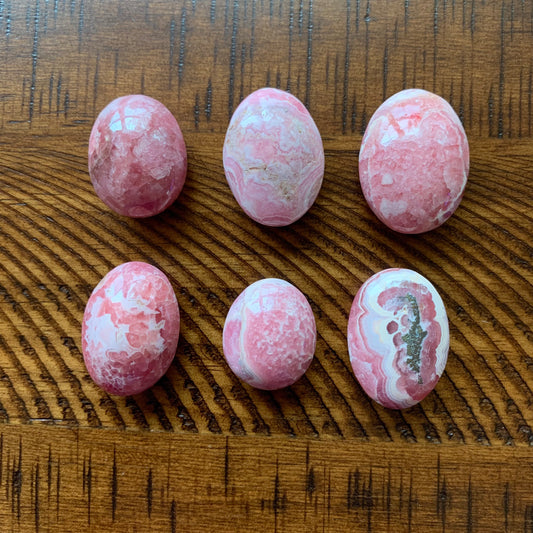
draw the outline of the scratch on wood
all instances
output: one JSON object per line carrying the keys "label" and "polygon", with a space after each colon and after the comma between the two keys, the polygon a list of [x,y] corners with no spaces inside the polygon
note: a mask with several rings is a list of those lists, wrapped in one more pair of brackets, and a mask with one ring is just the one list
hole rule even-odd
{"label": "scratch on wood", "polygon": [[[344,69],[343,91],[342,106],[342,133],[345,134],[346,130],[348,107],[348,97],[349,77],[350,55],[350,36],[351,14],[351,0],[347,0],[346,11],[346,25],[345,46]],[[337,64],[336,62],[335,77],[335,83],[337,83]]]}
{"label": "scratch on wood", "polygon": [[505,2],[502,1],[500,28],[500,57],[499,80],[499,89],[498,93],[499,95],[498,124],[498,132],[497,134],[498,138],[503,138],[504,133],[503,112],[504,89],[505,73],[505,37],[504,33],[505,25]]}
{"label": "scratch on wood", "polygon": [[39,56],[38,52],[39,36],[40,7],[40,0],[36,1],[35,11],[33,19],[34,24],[33,43],[31,56],[32,60],[31,82],[30,89],[29,116],[29,121],[31,125],[33,119],[35,98],[37,65]]}
{"label": "scratch on wood", "polygon": [[177,518],[176,501],[173,499],[171,503],[170,512],[171,533],[177,533]]}
{"label": "scratch on wood", "polygon": [[305,105],[308,110],[310,108],[311,88],[312,55],[313,49],[312,45],[313,41],[313,30],[314,26],[313,21],[313,1],[309,0],[308,13],[307,51],[306,68],[306,82]]}
{"label": "scratch on wood", "polygon": [[183,73],[185,65],[185,60],[186,46],[185,39],[186,41],[187,19],[187,12],[185,7],[183,7],[181,15],[180,34],[179,45],[178,68],[178,81],[181,85],[183,78]]}
{"label": "scratch on wood", "polygon": [[382,85],[383,89],[382,100],[386,100],[387,96],[388,69],[388,45],[389,44],[385,43],[383,58],[383,69],[382,67],[383,74]]}
{"label": "scratch on wood", "polygon": [[174,62],[175,44],[175,37],[176,23],[173,17],[170,22],[169,37],[169,80],[168,78],[169,84],[169,90],[172,86],[172,71]]}
{"label": "scratch on wood", "polygon": [[199,128],[200,118],[200,101],[198,93],[195,94],[195,99],[194,112],[193,110],[194,116],[194,125],[196,130],[200,129]]}
{"label": "scratch on wood", "polygon": [[225,443],[224,466],[224,494],[226,498],[228,497],[229,477],[229,471],[230,473],[229,466],[230,459],[229,444],[229,439],[226,435]]}
{"label": "scratch on wood", "polygon": [[80,0],[79,14],[78,23],[78,42],[79,50],[81,50],[82,41],[85,21],[85,9],[84,0]]}
{"label": "scratch on wood", "polygon": [[212,106],[212,101],[213,95],[211,78],[209,78],[208,83],[206,90],[205,103],[204,111],[207,121],[209,122],[211,118]]}
{"label": "scratch on wood", "polygon": [[34,507],[34,517],[35,531],[38,532],[39,530],[40,508],[39,507],[39,480],[40,476],[39,469],[39,463],[37,460],[35,467],[33,479],[32,481],[33,485]]}
{"label": "scratch on wood", "polygon": [[152,468],[150,468],[148,474],[146,489],[146,493],[147,511],[148,517],[151,518],[153,501],[153,477]]}
{"label": "scratch on wood", "polygon": [[117,469],[116,454],[116,449],[113,445],[113,461],[112,468],[111,491],[111,501],[112,521],[115,522],[116,509],[117,505],[118,487]]}
{"label": "scratch on wood", "polygon": [[467,502],[466,525],[466,529],[467,533],[472,533],[474,529],[473,502],[472,483],[471,478],[469,478],[467,494]]}
{"label": "scratch on wood", "polygon": [[53,464],[52,455],[51,445],[49,445],[48,448],[47,470],[47,498],[49,503],[51,498],[52,478],[52,468]]}
{"label": "scratch on wood", "polygon": [[288,37],[288,53],[287,76],[287,84],[286,89],[289,93],[291,90],[291,80],[292,58],[293,30],[294,30],[294,0],[290,0],[289,7]]}
{"label": "scratch on wood", "polygon": [[237,39],[238,21],[238,9],[239,5],[238,0],[234,0],[233,7],[232,24],[232,28],[230,50],[229,73],[228,103],[228,117],[231,118],[234,107],[234,89],[235,75]]}

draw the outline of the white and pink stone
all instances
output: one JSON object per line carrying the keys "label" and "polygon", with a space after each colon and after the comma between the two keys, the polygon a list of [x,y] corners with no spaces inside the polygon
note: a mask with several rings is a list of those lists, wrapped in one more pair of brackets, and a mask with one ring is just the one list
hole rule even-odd
{"label": "white and pink stone", "polygon": [[450,104],[439,96],[421,89],[408,89],[397,93],[385,101],[373,115],[365,131],[359,154],[359,176],[363,193],[370,207],[379,219],[392,229],[399,232],[413,234],[429,231],[441,225],[454,213],[462,198],[467,181],[469,166],[469,147],[466,135],[460,120]]}
{"label": "white and pink stone", "polygon": [[293,384],[305,373],[313,358],[316,344],[316,325],[312,310],[305,296],[293,285],[283,280],[271,278],[257,281],[246,288],[236,299],[228,312],[223,331],[223,349],[225,357],[232,371],[241,379],[256,388],[267,390],[279,389]]}
{"label": "white and pink stone", "polygon": [[160,213],[172,204],[180,194],[186,178],[187,162],[186,148],[180,127],[171,112],[160,102],[150,97],[142,95],[130,95],[115,99],[104,108],[94,123],[89,140],[89,173],[96,193],[105,204],[119,214],[131,217],[148,217]]}
{"label": "white and pink stone", "polygon": [[242,101],[231,118],[225,139],[223,151],[223,162],[227,181],[239,205],[255,221],[268,226],[283,226],[293,223],[305,214],[313,204],[321,187],[324,171],[324,151],[320,134],[309,112],[299,100],[287,92],[272,88],[263,88],[252,93]]}
{"label": "white and pink stone", "polygon": [[180,326],[180,317],[178,303],[172,287],[166,275],[154,266],[141,262],[129,262],[117,266],[104,277],[92,292],[85,309],[82,326],[82,348],[86,366],[91,377],[98,385],[111,394],[124,396],[138,394],[155,384],[166,372],[174,358],[178,342]]}
{"label": "white and pink stone", "polygon": [[394,268],[382,271],[369,278],[361,287],[354,299],[349,317],[347,338],[351,364],[358,381],[369,396],[385,407],[399,409],[410,407],[419,402],[432,391],[443,372],[446,364],[449,347],[449,329],[447,315],[442,299],[433,285],[424,277],[409,269]]}

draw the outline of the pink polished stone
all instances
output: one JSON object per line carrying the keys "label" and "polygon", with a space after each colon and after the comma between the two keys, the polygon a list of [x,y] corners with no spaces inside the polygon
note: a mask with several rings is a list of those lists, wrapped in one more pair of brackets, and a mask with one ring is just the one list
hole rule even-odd
{"label": "pink polished stone", "polygon": [[359,174],[362,190],[370,207],[379,219],[392,229],[404,233],[414,234],[428,231],[441,225],[452,215],[460,203],[466,185],[469,167],[469,146],[463,126],[451,106],[442,98],[425,90],[409,89],[393,95],[380,106],[371,118],[362,141],[359,157]]}
{"label": "pink polished stone", "polygon": [[89,373],[94,381],[109,393],[122,396],[138,394],[155,384],[166,372],[174,357],[179,339],[180,319],[178,303],[171,284],[163,272],[151,265],[141,262],[129,262],[116,267],[103,278],[92,293],[86,306],[82,326],[82,346],[85,363]]}
{"label": "pink polished stone", "polygon": [[316,326],[313,313],[305,296],[295,287],[286,281],[271,278],[259,280],[248,287],[239,295],[232,305],[226,319],[223,332],[223,348],[226,359],[233,372],[240,378],[254,387],[266,390],[275,390],[291,385],[303,375],[313,359],[316,343]]}
{"label": "pink polished stone", "polygon": [[174,202],[182,190],[186,178],[187,160],[185,143],[177,121],[171,113],[163,104],[152,98],[142,95],[131,95],[115,99],[102,110],[94,124],[89,141],[89,172],[96,193],[105,204],[119,214],[132,217],[148,217],[160,213]]}
{"label": "pink polished stone", "polygon": [[395,268],[382,271],[374,275],[362,285],[352,304],[348,325],[348,345],[351,363],[358,381],[369,396],[385,407],[399,409],[413,406],[424,398],[435,386],[445,368],[449,347],[449,327],[445,308],[440,296],[432,284],[425,278],[412,270]]}
{"label": "pink polished stone", "polygon": [[255,221],[268,226],[284,226],[292,223],[305,214],[315,201],[322,183],[324,171],[324,152],[320,134],[311,116],[305,107],[297,98],[286,92],[276,89],[264,88],[256,91],[243,100],[232,116],[226,135],[223,152],[223,162],[227,181],[239,205]]}

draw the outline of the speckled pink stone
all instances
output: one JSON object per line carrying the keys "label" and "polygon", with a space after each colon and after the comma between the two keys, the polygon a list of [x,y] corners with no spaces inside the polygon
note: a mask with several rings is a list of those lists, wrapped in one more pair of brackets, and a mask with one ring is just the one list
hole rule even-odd
{"label": "speckled pink stone", "polygon": [[379,219],[392,229],[404,233],[414,234],[429,231],[443,224],[454,212],[460,203],[467,181],[469,166],[469,146],[463,126],[453,109],[444,99],[430,92],[419,89],[408,89],[393,95],[380,106],[371,118],[363,138],[359,156],[359,176],[362,189],[369,206]]}
{"label": "speckled pink stone", "polygon": [[362,285],[353,302],[348,323],[348,345],[351,363],[358,381],[369,396],[385,407],[397,409],[406,408],[416,404],[432,391],[443,372],[446,364],[449,347],[449,330],[446,312],[442,299],[432,284],[425,278],[412,270],[395,268],[382,271],[374,275]]}
{"label": "speckled pink stone", "polygon": [[148,217],[160,213],[172,204],[181,192],[186,178],[187,160],[185,143],[177,121],[171,113],[163,104],[152,98],[142,95],[130,95],[115,99],[102,110],[95,122],[89,140],[89,172],[96,193],[106,205],[119,214],[131,217]]}
{"label": "speckled pink stone", "polygon": [[232,305],[226,319],[223,332],[223,348],[226,359],[230,367],[237,376],[254,387],[266,390],[275,390],[291,385],[303,375],[313,359],[316,343],[316,326],[313,313],[305,296],[293,285],[283,280],[270,278],[259,280],[248,287],[239,295]]}
{"label": "speckled pink stone", "polygon": [[114,268],[100,282],[92,293],[86,306],[82,326],[82,346],[85,363],[89,373],[94,381],[109,393],[122,396],[138,394],[152,386],[165,374],[173,359],[177,348],[180,325],[179,306],[173,289],[166,275],[154,266],[141,262],[128,262]]}
{"label": "speckled pink stone", "polygon": [[311,116],[305,107],[297,98],[286,92],[271,88],[264,88],[256,91],[243,100],[232,116],[226,135],[223,151],[223,162],[227,181],[239,205],[255,221],[268,226],[284,226],[292,223],[304,215],[315,201],[322,183],[324,171],[324,152],[320,134]]}

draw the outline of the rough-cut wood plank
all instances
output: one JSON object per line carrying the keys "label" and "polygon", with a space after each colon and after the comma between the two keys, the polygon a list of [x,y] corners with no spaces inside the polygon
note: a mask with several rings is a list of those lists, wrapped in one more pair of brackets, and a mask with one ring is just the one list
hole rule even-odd
{"label": "rough-cut wood plank", "polygon": [[[487,2],[254,0],[234,1],[0,0],[0,436],[0,526],[13,531],[91,528],[96,531],[212,530],[209,521],[228,531],[246,530],[491,531],[533,531],[533,502],[528,484],[532,466],[528,456],[533,439],[533,201],[532,94],[533,4],[516,0]],[[364,127],[382,99],[410,85],[430,89],[449,99],[463,121],[471,144],[471,176],[461,207],[443,227],[424,236],[397,235],[378,222],[363,199],[357,177],[357,156]],[[448,366],[435,391],[419,405],[401,412],[385,410],[367,398],[351,373],[345,340],[347,318],[354,293],[368,276],[388,266],[412,267],[428,277],[441,292],[449,313],[452,343]],[[266,84],[290,90],[308,106],[324,138],[327,174],[316,204],[301,220],[287,228],[266,228],[253,223],[237,206],[224,179],[221,157],[224,134],[232,111],[249,92]],[[89,380],[80,351],[80,323],[87,298],[100,278],[115,265],[130,260],[145,260],[165,270],[175,288],[182,310],[182,333],[175,360],[166,376],[150,392],[120,399],[105,394]],[[114,216],[94,194],[87,172],[87,140],[96,115],[113,97],[141,91],[163,101],[178,118],[188,146],[189,172],[181,198],[167,212],[145,221]],[[319,335],[315,360],[303,380],[285,390],[271,393],[250,389],[232,375],[223,359],[220,339],[225,316],[234,298],[248,284],[262,277],[282,277],[298,286],[309,299],[316,315]]]}
{"label": "rough-cut wood plank", "polygon": [[192,436],[76,429],[19,426],[2,428],[0,435],[0,521],[5,531],[73,531],[77,530],[127,532],[153,530],[174,532],[221,531],[321,531],[370,531],[427,532],[456,531],[509,532],[530,531],[533,523],[530,483],[533,472],[533,463],[528,449],[508,447],[495,450],[484,447],[463,447],[459,455],[456,446],[386,443],[368,454],[368,446],[357,441],[269,438],[267,448],[255,437]]}

